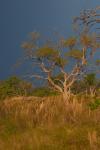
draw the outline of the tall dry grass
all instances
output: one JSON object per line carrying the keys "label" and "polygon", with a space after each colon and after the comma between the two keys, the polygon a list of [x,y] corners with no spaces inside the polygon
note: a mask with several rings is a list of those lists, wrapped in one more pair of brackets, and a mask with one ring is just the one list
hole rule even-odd
{"label": "tall dry grass", "polygon": [[100,129],[99,124],[100,126],[100,111],[99,109],[90,112],[86,101],[89,101],[89,99],[84,99],[84,97],[79,97],[75,96],[71,97],[70,102],[67,102],[63,100],[62,96],[54,96],[52,97],[46,97],[42,98],[34,97],[14,97],[0,102],[0,150],[6,149],[7,150],[34,150],[45,150],[49,149],[58,150],[64,150],[68,149],[73,150],[89,149],[90,150],[94,148],[98,150],[99,150],[98,147],[100,147],[100,135],[99,133]]}
{"label": "tall dry grass", "polygon": [[97,110],[97,111],[90,112],[88,107],[87,106],[85,102],[84,104],[84,98],[80,98],[78,101],[77,97],[72,97],[69,103],[63,100],[62,96],[55,96],[53,97],[40,98],[34,97],[16,97],[4,100],[4,101],[0,103],[0,116],[9,117],[13,118],[13,120],[21,122],[28,125],[45,124],[50,124],[58,122],[64,123],[68,122],[66,123],[78,122],[78,123],[83,121],[83,122],[92,118],[92,120],[99,121],[100,117],[100,111]]}

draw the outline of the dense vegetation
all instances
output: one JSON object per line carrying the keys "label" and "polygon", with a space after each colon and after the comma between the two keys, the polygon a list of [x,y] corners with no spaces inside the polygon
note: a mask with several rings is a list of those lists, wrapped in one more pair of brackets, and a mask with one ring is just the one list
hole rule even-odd
{"label": "dense vegetation", "polygon": [[17,97],[20,96],[36,96],[40,97],[52,95],[57,95],[57,92],[56,92],[52,90],[47,87],[35,87],[35,89],[31,82],[24,80],[16,76],[11,76],[13,77],[10,77],[7,79],[0,82],[0,100],[2,100],[6,98],[17,96]]}
{"label": "dense vegetation", "polygon": [[[48,85],[48,84],[44,87],[40,86],[42,87],[34,87],[31,82],[24,80],[16,76],[12,76],[7,79],[0,82],[0,99],[2,100],[10,97],[19,96],[34,96],[41,97],[50,96],[59,95],[59,93],[51,89]],[[91,97],[95,97],[99,95],[100,89],[100,80],[95,77],[97,76],[93,73],[89,74],[87,74],[83,79],[78,81],[74,83],[71,89],[71,93],[75,95],[79,94],[82,95],[91,95]]]}

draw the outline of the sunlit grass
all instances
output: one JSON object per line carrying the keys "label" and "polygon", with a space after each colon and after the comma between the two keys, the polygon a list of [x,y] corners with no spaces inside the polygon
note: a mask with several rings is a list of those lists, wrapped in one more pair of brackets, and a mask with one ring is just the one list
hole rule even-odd
{"label": "sunlit grass", "polygon": [[78,100],[77,99],[76,97],[72,98],[71,102],[66,104],[60,96],[58,97],[54,96],[56,97],[51,97],[41,98],[41,99],[33,97],[27,98],[23,97],[8,99],[0,103],[0,150],[88,150],[95,149],[99,150],[100,146],[100,122],[99,124],[100,116],[100,112],[99,108],[96,110],[90,112],[88,107],[89,106],[84,103],[83,98]]}

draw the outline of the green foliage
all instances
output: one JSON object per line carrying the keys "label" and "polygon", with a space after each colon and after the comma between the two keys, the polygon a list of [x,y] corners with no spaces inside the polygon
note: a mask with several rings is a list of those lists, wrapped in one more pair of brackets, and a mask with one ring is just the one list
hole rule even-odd
{"label": "green foliage", "polygon": [[100,99],[95,99],[95,101],[90,103],[89,102],[89,107],[92,111],[93,110],[97,109],[100,105]]}
{"label": "green foliage", "polygon": [[58,93],[52,90],[47,87],[40,87],[42,88],[37,88],[33,90],[32,95],[35,96],[39,97],[50,96],[58,95]]}
{"label": "green foliage", "polygon": [[90,46],[92,42],[92,38],[88,35],[85,34],[81,36],[80,39],[81,42],[83,46],[89,47]]}
{"label": "green foliage", "polygon": [[69,51],[66,53],[67,56],[72,57],[78,59],[82,59],[83,54],[82,51],[81,51],[77,49],[73,49]]}
{"label": "green foliage", "polygon": [[64,67],[68,62],[68,61],[60,57],[56,58],[55,59],[55,63],[57,66]]}
{"label": "green foliage", "polygon": [[0,99],[4,99],[4,98],[13,96],[22,95],[26,95],[31,93],[32,89],[32,84],[26,81],[21,80],[21,79],[15,76],[14,76],[12,77],[11,77],[8,79],[2,82],[1,81],[0,88]]}
{"label": "green foliage", "polygon": [[47,87],[43,87],[39,88],[39,87],[34,89],[31,83],[27,81],[22,80],[19,78],[15,76],[11,77],[8,79],[1,82],[0,83],[0,99],[2,100],[6,98],[6,97],[19,96],[35,96],[39,97],[48,96],[58,95],[58,93],[52,90]]}
{"label": "green foliage", "polygon": [[74,94],[78,94],[82,92],[86,91],[87,86],[83,80],[78,80],[80,81],[76,81],[73,85],[71,89]]}
{"label": "green foliage", "polygon": [[84,83],[85,82],[87,86],[91,86],[95,84],[96,82],[96,74],[94,73],[89,73],[91,74],[87,74],[84,79]]}
{"label": "green foliage", "polygon": [[44,58],[53,59],[53,58],[58,56],[58,51],[52,48],[48,47],[43,47],[39,48],[36,52],[37,57],[42,58]]}
{"label": "green foliage", "polygon": [[[19,81],[20,80],[15,77],[11,77],[13,78],[10,78],[5,81],[4,80],[2,84],[0,84],[0,98],[5,98],[7,96],[11,96],[16,95],[15,90],[17,92],[15,89],[15,87],[18,83]],[[16,88],[17,88],[17,87],[16,86]]]}
{"label": "green foliage", "polygon": [[41,60],[42,59],[46,59],[50,61],[55,62],[55,66],[56,65],[60,67],[64,67],[67,62],[67,60],[64,60],[66,59],[60,57],[59,54],[58,50],[52,49],[54,48],[46,47],[43,47],[39,48],[36,52],[36,54],[37,58]]}
{"label": "green foliage", "polygon": [[65,39],[64,46],[64,47],[68,47],[72,49],[76,44],[77,40],[75,37],[72,37],[68,38],[66,41]]}

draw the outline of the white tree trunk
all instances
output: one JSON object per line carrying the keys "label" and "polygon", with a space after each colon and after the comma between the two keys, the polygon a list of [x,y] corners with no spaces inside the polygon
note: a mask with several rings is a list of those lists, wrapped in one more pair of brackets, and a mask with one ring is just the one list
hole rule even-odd
{"label": "white tree trunk", "polygon": [[63,94],[63,98],[66,103],[67,105],[70,99],[71,95],[71,94],[70,90],[66,91],[64,91]]}

